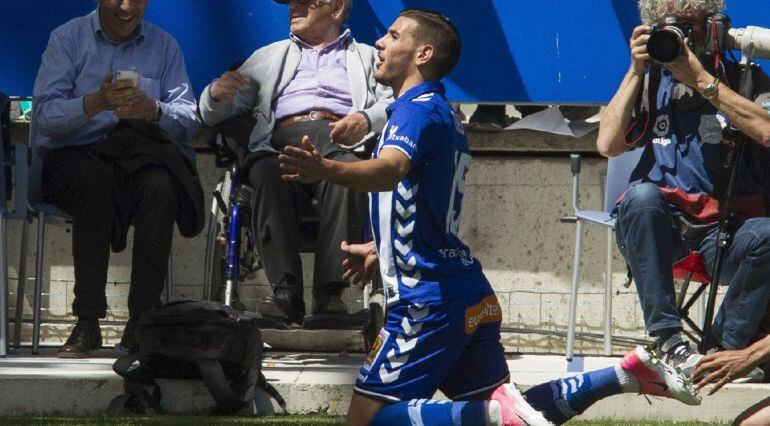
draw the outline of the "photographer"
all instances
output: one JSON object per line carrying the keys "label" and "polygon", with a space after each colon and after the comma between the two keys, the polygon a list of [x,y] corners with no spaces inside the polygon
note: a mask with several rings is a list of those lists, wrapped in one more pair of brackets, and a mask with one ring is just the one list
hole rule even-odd
{"label": "photographer", "polygon": [[[744,98],[734,90],[741,76],[738,65],[706,53],[706,46],[714,46],[706,24],[707,17],[724,9],[724,0],[639,0],[638,4],[644,24],[634,29],[630,42],[631,65],[602,119],[597,144],[598,151],[607,158],[621,155],[632,145],[644,150],[626,191],[617,207],[617,243],[632,272],[642,306],[647,332],[656,338],[657,348],[666,361],[689,374],[701,356],[688,344],[682,333],[681,318],[676,306],[672,264],[694,249],[702,254],[710,270],[715,258],[720,189],[724,181],[720,174],[728,149],[723,140],[723,129],[730,123],[753,140],[751,150],[761,153],[770,143],[770,115],[761,105]],[[740,168],[733,204],[740,221],[734,231],[732,244],[725,253],[720,281],[730,285],[714,323],[712,335],[719,349],[740,349],[747,346],[756,333],[770,297],[770,225],[763,197],[767,187],[761,177],[763,166],[748,154]],[[675,23],[683,35],[678,56],[660,66],[651,60],[648,42],[655,24]],[[770,90],[767,75],[757,71],[754,86],[756,98],[764,98]]]}

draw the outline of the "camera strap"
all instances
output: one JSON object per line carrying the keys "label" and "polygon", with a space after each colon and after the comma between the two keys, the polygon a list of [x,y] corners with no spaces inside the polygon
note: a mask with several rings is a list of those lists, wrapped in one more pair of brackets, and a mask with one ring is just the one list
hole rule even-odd
{"label": "camera strap", "polygon": [[625,146],[632,147],[638,148],[642,147],[652,139],[653,125],[652,121],[656,114],[657,106],[657,95],[660,87],[662,67],[654,63],[650,68],[647,78],[646,97],[644,96],[645,90],[645,83],[641,84],[636,99],[636,103],[634,107],[634,119],[625,133]]}

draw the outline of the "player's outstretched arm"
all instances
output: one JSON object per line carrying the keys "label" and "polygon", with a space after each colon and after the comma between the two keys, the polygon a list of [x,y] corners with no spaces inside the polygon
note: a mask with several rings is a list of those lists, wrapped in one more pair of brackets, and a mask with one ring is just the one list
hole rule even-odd
{"label": "player's outstretched arm", "polygon": [[305,183],[309,183],[323,180],[342,185],[363,192],[381,192],[393,190],[398,183],[408,172],[411,166],[410,161],[404,153],[396,149],[390,148],[382,149],[379,153],[378,158],[350,163],[336,161],[322,157],[310,142],[308,137],[304,136],[301,143],[301,147],[286,146],[282,154],[278,157],[284,180]]}
{"label": "player's outstretched arm", "polygon": [[737,378],[743,377],[755,368],[770,358],[770,335],[742,350],[721,351],[703,357],[699,362],[694,371],[695,387],[699,389],[714,382],[714,387],[709,390],[709,395],[714,394],[726,384],[731,382]]}

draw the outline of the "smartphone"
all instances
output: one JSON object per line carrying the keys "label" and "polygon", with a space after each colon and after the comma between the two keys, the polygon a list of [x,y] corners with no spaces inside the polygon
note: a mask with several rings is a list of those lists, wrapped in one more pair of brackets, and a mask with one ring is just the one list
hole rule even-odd
{"label": "smartphone", "polygon": [[116,74],[115,80],[118,81],[126,80],[131,81],[133,87],[137,87],[138,83],[138,74],[136,71],[126,70],[118,70]]}

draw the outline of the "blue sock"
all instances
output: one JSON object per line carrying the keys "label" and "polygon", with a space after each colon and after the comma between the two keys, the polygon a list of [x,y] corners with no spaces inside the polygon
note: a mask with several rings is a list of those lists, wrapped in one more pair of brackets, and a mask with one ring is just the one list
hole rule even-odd
{"label": "blue sock", "polygon": [[416,424],[428,426],[449,425],[470,425],[487,424],[488,401],[460,401],[460,402],[419,399],[392,404],[381,409],[372,421],[371,426],[411,425]]}
{"label": "blue sock", "polygon": [[561,424],[582,413],[594,403],[606,397],[621,393],[623,390],[614,366],[594,371],[568,378],[556,380],[539,385],[530,389],[524,393],[528,403],[535,409],[543,413],[544,417],[555,424]]}

